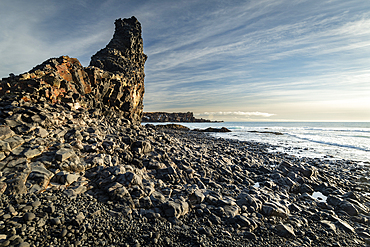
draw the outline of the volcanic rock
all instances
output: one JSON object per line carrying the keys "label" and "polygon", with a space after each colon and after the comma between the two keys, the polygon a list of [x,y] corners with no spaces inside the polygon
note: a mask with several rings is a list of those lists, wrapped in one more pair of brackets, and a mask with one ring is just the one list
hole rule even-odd
{"label": "volcanic rock", "polygon": [[[77,59],[64,56],[49,59],[26,73],[16,76],[5,78],[0,82],[0,96],[15,96],[25,102],[46,101],[52,104],[62,102],[67,103],[76,108],[82,106],[91,109],[98,109],[105,113],[116,111],[136,125],[141,122],[143,111],[144,79],[144,65],[147,57],[143,52],[143,41],[141,35],[141,25],[134,16],[128,19],[118,19],[115,23],[115,33],[108,45],[93,56],[89,68],[84,68]],[[22,116],[22,120],[28,122],[39,122],[47,126],[46,116],[38,115],[32,115]],[[1,127],[0,132],[0,140],[12,136],[12,132],[5,127]],[[15,120],[8,120],[14,122],[14,126],[19,124]],[[3,150],[8,148],[3,145]]]}

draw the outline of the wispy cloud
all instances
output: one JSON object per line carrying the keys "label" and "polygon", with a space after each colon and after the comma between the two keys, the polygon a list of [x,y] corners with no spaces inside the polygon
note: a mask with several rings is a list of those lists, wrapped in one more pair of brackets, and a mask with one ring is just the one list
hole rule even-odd
{"label": "wispy cloud", "polygon": [[[249,116],[233,114],[237,112],[252,113],[274,112],[269,118],[281,117],[304,112],[312,102],[337,102],[342,99],[353,103],[353,111],[358,113],[358,98],[362,99],[370,93],[368,81],[370,58],[370,7],[367,0],[339,1],[324,0],[320,1],[302,0],[298,1],[278,0],[245,1],[241,0],[177,1],[161,0],[133,2],[115,0],[91,1],[64,1],[56,3],[37,0],[31,2],[15,0],[0,2],[0,78],[11,72],[21,73],[52,56],[68,55],[79,58],[83,65],[88,65],[91,56],[108,43],[113,32],[113,19],[135,15],[143,25],[144,51],[149,57],[146,64],[146,77],[145,110],[188,110],[196,112],[229,112],[240,118]],[[335,104],[327,103],[328,107],[323,105],[315,111],[329,112]]]}
{"label": "wispy cloud", "polygon": [[245,112],[237,111],[235,112],[211,112],[197,113],[194,115],[205,115],[210,116],[208,115],[219,116],[244,116],[249,117],[253,116],[270,117],[276,114],[265,113],[261,112]]}

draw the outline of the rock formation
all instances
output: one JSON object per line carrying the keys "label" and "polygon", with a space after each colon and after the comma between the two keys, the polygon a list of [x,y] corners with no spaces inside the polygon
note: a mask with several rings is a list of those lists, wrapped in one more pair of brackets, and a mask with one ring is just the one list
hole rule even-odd
{"label": "rock formation", "polygon": [[193,113],[192,112],[180,113],[157,112],[145,112],[142,121],[145,122],[223,122],[221,121],[213,121],[201,118],[199,119],[195,118]]}
{"label": "rock formation", "polygon": [[56,103],[63,102],[72,104],[73,106],[80,105],[87,108],[99,109],[103,112],[115,111],[133,123],[137,124],[141,121],[143,109],[144,81],[144,65],[147,57],[143,52],[143,41],[141,35],[141,25],[135,17],[127,19],[119,19],[115,21],[115,32],[113,38],[106,47],[98,52],[93,56],[89,67],[84,68],[77,59],[66,56],[62,56],[58,58],[52,58],[37,66],[28,72],[17,76],[12,75],[8,78],[4,78],[0,83],[0,96],[20,97],[25,101],[46,101],[50,103]]}

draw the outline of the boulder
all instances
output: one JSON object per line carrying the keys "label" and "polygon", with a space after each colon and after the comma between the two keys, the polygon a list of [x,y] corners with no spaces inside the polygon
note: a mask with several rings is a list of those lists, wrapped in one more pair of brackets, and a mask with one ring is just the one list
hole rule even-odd
{"label": "boulder", "polygon": [[287,218],[289,216],[290,212],[288,208],[276,202],[268,202],[262,205],[262,213],[267,216],[275,216],[283,218]]}
{"label": "boulder", "polygon": [[201,190],[196,190],[191,194],[189,196],[189,201],[192,205],[199,204],[203,202],[205,198],[205,196]]}
{"label": "boulder", "polygon": [[180,200],[176,200],[174,201],[169,201],[163,204],[162,205],[162,209],[164,213],[165,216],[170,217],[174,217],[178,218],[188,213],[189,211],[189,205],[187,202]]}

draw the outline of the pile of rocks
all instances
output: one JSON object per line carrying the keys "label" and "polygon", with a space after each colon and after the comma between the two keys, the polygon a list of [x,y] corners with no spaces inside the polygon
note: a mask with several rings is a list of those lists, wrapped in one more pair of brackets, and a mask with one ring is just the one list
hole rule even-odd
{"label": "pile of rocks", "polygon": [[[179,246],[258,246],[262,244],[300,246],[358,246],[370,243],[369,190],[368,169],[350,161],[334,161],[293,157],[288,155],[268,152],[269,146],[264,144],[215,139],[204,133],[168,128],[156,128],[152,125],[143,126],[133,125],[127,120],[113,112],[108,116],[102,116],[98,110],[75,109],[68,104],[50,105],[44,102],[33,103],[8,97],[1,100],[0,155],[1,182],[0,239],[2,246],[75,246],[80,245],[107,246],[154,246],[158,245]],[[326,201],[312,197],[313,192],[321,192]]]}

